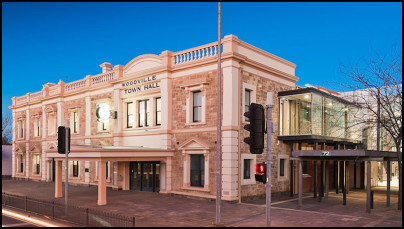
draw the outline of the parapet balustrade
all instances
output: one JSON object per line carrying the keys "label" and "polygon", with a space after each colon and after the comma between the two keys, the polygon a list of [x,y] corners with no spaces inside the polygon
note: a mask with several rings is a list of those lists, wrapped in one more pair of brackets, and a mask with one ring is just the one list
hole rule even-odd
{"label": "parapet balustrade", "polygon": [[19,97],[16,98],[16,104],[21,104],[27,102],[27,95]]}
{"label": "parapet balustrade", "polygon": [[[64,87],[64,92],[64,93],[68,93],[76,91],[85,88],[89,87],[92,85],[97,84],[101,84],[110,81],[114,79],[115,73],[114,71],[104,73],[93,76],[87,77],[84,79],[60,85],[57,85],[49,87],[48,92],[49,90],[48,96],[52,96],[57,95],[63,92],[60,87]],[[19,105],[28,102],[38,100],[44,97],[44,91],[41,91],[30,94],[28,99],[28,95],[21,96],[16,98],[14,106],[15,105]]]}
{"label": "parapet balustrade", "polygon": [[209,57],[216,56],[218,53],[218,46],[216,41],[215,43],[213,43],[191,49],[186,50],[175,53],[174,54],[174,64],[178,64],[187,63]]}
{"label": "parapet balustrade", "polygon": [[66,92],[69,91],[75,90],[86,86],[86,82],[87,80],[85,79],[83,80],[81,80],[69,83],[65,85],[65,90]]}
{"label": "parapet balustrade", "polygon": [[30,95],[30,101],[37,100],[43,97],[43,92],[41,91],[39,92],[37,92]]}
{"label": "parapet balustrade", "polygon": [[108,72],[104,73],[100,75],[96,76],[92,76],[91,79],[92,77],[91,81],[92,79],[92,84],[97,84],[110,81],[114,79],[114,72]]}

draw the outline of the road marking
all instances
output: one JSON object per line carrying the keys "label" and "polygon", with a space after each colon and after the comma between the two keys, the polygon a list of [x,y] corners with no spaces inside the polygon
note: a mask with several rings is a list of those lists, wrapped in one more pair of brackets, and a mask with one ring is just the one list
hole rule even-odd
{"label": "road marking", "polygon": [[10,217],[14,218],[30,223],[34,224],[38,226],[45,227],[60,227],[57,225],[49,223],[29,217],[16,213],[3,209],[2,210],[2,214],[3,214]]}
{"label": "road marking", "polygon": [[8,224],[6,225],[2,224],[2,227],[19,227],[29,225],[31,224],[25,223],[17,223],[15,224]]}

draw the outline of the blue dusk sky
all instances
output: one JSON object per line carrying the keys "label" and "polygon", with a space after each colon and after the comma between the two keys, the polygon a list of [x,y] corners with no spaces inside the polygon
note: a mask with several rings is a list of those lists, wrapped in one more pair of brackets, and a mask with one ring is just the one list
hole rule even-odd
{"label": "blue dusk sky", "polygon": [[[217,17],[218,6],[217,2],[192,3],[32,3],[2,2],[2,114],[11,113],[9,108],[12,96],[22,96],[29,92],[36,92],[42,90],[42,85],[49,82],[56,83],[61,79],[65,82],[70,82],[84,78],[87,74],[95,75],[101,73],[100,63],[107,62],[116,65],[125,65],[134,58],[143,54],[159,54],[163,51],[168,50],[175,52],[217,41],[218,36]],[[222,7],[222,38],[226,35],[233,34],[243,41],[296,64],[297,85],[302,86],[306,84],[317,85],[333,89],[333,82],[341,80],[343,76],[339,69],[342,63],[351,64],[374,53],[387,54],[394,46],[401,54],[402,46],[402,3],[347,3],[239,3],[223,2]]]}

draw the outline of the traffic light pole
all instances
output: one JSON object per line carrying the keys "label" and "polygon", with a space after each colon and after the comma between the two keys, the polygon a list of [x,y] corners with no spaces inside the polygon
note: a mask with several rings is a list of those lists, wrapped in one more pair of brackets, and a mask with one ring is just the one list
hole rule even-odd
{"label": "traffic light pole", "polygon": [[68,167],[69,169],[68,161],[68,157],[69,151],[68,153],[69,147],[69,134],[70,130],[69,125],[69,120],[66,120],[65,123],[65,150],[66,160],[65,177],[65,214],[67,218],[68,200]]}
{"label": "traffic light pole", "polygon": [[271,227],[270,211],[271,207],[271,145],[272,123],[272,113],[273,101],[272,92],[267,93],[267,106],[266,104],[267,112],[267,152],[266,150],[267,155],[266,160],[266,176],[267,174],[266,181],[266,215],[267,227]]}

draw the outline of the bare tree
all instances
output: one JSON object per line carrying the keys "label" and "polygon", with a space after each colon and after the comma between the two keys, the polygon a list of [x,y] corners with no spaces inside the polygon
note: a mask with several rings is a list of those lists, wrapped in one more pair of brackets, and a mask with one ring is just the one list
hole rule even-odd
{"label": "bare tree", "polygon": [[[399,172],[399,188],[398,209],[402,210],[402,116],[402,56],[394,50],[388,55],[371,57],[364,63],[358,62],[354,65],[348,65],[342,64],[341,71],[346,77],[339,85],[352,92],[343,93],[345,98],[352,101],[361,107],[360,117],[356,117],[357,123],[364,123],[368,126],[374,125],[376,130],[383,129],[394,143],[395,152],[397,153]],[[380,131],[377,131],[376,144],[376,148],[380,151]]]}
{"label": "bare tree", "polygon": [[2,139],[4,142],[4,139],[8,139],[12,132],[11,125],[12,127],[12,118],[10,114],[5,114],[7,115],[2,115]]}

